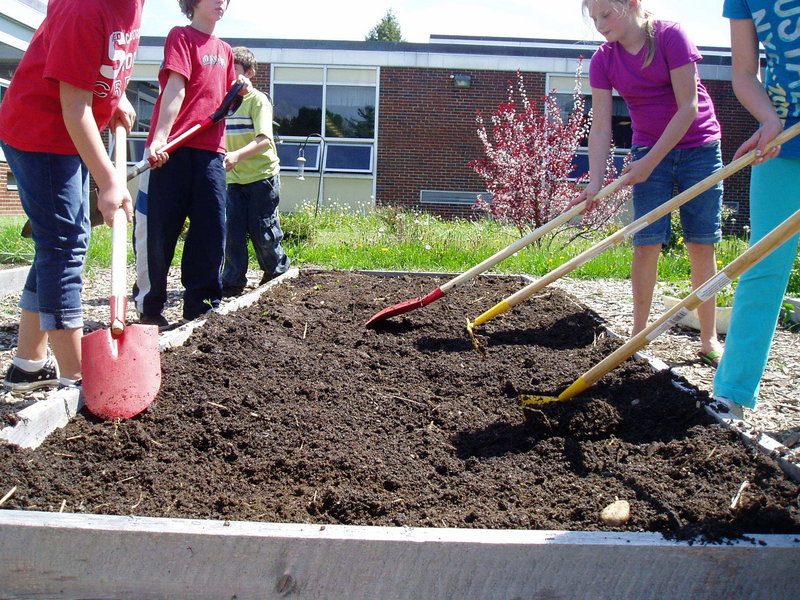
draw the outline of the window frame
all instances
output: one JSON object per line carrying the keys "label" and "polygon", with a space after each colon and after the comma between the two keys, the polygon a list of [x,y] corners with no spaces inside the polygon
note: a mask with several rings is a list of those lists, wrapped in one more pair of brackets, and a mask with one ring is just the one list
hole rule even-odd
{"label": "window frame", "polygon": [[[574,87],[575,73],[558,73],[552,72],[546,74],[546,94],[554,90],[557,95],[570,95],[574,94]],[[589,151],[588,146],[580,146],[576,152],[576,169],[572,172],[577,176],[568,178],[571,181],[576,181],[588,171],[588,157]],[[630,153],[630,148],[613,146],[613,158],[615,164],[620,171],[625,158]],[[581,79],[581,89],[582,95],[586,101],[586,106],[591,107],[591,88],[588,74],[582,74]],[[552,81],[563,82],[566,78],[573,82],[573,88],[567,89],[560,85],[554,85]],[[622,98],[616,90],[612,89],[612,95],[615,100]],[[584,162],[587,166],[586,170],[581,172],[576,172]]]}
{"label": "window frame", "polygon": [[[4,78],[0,78],[0,104],[2,104],[2,99],[5,95],[5,93],[8,89],[10,85],[10,81]],[[0,150],[0,161],[6,162],[6,158],[1,147]],[[16,183],[13,188],[9,185],[8,189],[17,190]]]}
{"label": "window frame", "polygon": [[[308,135],[291,135],[279,133],[283,144],[300,147],[305,143],[309,146],[324,144],[316,153],[315,164],[306,163],[303,171],[313,174],[321,173],[374,176],[377,162],[377,147],[379,120],[380,67],[343,65],[274,63],[270,65],[270,95],[275,99],[275,85],[320,85],[322,90],[322,102],[319,129],[324,130],[328,104],[328,86],[342,86],[372,88],[374,92],[374,113],[373,134],[372,138],[336,137],[324,136],[320,142],[323,131]],[[351,146],[370,149],[368,163],[364,168],[329,167],[330,147],[344,147]],[[374,81],[368,82],[330,80],[329,71],[374,71]],[[322,76],[317,81],[305,79],[302,80],[276,77],[276,72],[280,74],[280,69],[290,69],[295,70],[304,69],[320,71]],[[297,164],[281,160],[281,170],[298,171]],[[325,157],[320,165],[320,155]]]}

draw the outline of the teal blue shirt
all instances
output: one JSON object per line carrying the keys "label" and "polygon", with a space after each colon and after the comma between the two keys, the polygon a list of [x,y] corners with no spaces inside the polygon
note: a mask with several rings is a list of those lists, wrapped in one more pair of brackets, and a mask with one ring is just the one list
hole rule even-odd
{"label": "teal blue shirt", "polygon": [[[791,8],[785,0],[724,0],[723,15],[730,19],[751,19],[755,24],[757,36],[766,53],[767,65],[764,78],[765,88],[772,101],[776,111],[781,118],[786,120],[786,128],[800,121],[800,16],[796,7]],[[795,158],[800,157],[800,136],[794,138],[782,146],[781,156]]]}

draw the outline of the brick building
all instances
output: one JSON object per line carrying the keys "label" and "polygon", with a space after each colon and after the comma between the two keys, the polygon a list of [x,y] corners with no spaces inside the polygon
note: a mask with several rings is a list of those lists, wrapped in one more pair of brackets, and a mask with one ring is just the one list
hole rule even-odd
{"label": "brick building", "polygon": [[[281,144],[279,148],[282,164],[282,210],[290,210],[303,202],[335,203],[348,206],[390,205],[427,211],[446,216],[471,216],[476,195],[486,191],[482,181],[468,165],[483,154],[476,132],[476,111],[489,115],[507,96],[508,85],[522,72],[529,96],[536,99],[552,89],[571,100],[578,60],[591,55],[598,44],[561,40],[507,39],[443,36],[432,36],[429,44],[410,43],[257,39],[229,39],[230,44],[250,47],[260,64],[255,85],[272,96]],[[730,51],[726,48],[701,48],[705,58],[698,65],[700,75],[714,100],[723,129],[723,158],[728,163],[736,149],[755,127],[755,122],[741,107],[732,92],[730,81]],[[132,159],[140,156],[158,89],[156,79],[164,38],[143,37],[129,94],[139,113],[138,128],[130,140]],[[747,170],[726,180],[725,202],[736,211],[739,225],[747,219]],[[623,102],[615,112],[616,130],[622,134],[616,142],[624,154],[626,118]],[[298,155],[305,157],[303,179],[298,181]],[[13,198],[0,174],[0,195]],[[0,205],[0,212],[14,211],[10,205]],[[582,88],[588,95],[589,87],[585,75]],[[578,166],[585,165],[585,157],[579,157]]]}

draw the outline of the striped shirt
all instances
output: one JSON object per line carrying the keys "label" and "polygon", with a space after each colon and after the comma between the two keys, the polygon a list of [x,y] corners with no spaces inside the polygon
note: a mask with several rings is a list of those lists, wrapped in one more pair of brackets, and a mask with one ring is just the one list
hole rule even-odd
{"label": "striped shirt", "polygon": [[239,162],[235,168],[227,173],[227,183],[246,184],[272,177],[279,173],[280,167],[272,131],[273,110],[270,99],[263,93],[255,89],[245,96],[238,110],[233,115],[226,118],[226,143],[228,152],[238,150],[248,144],[259,135],[264,135],[270,139],[270,145],[262,152]]}

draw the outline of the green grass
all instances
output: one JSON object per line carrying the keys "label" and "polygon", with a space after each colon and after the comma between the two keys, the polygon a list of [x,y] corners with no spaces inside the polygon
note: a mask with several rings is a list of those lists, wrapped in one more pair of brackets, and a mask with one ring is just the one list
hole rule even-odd
{"label": "green grass", "polygon": [[[463,272],[509,245],[519,237],[517,230],[486,218],[475,221],[442,219],[426,214],[386,208],[353,210],[343,207],[322,207],[316,214],[311,206],[299,211],[280,215],[286,236],[283,244],[295,266],[312,265],[327,268],[451,272]],[[547,246],[533,245],[523,249],[493,268],[496,273],[524,273],[541,276],[561,265],[610,234],[611,230],[597,233],[590,239],[580,239],[558,250],[560,239]],[[628,279],[633,249],[628,241],[609,249],[570,273],[570,277]],[[24,218],[0,217],[0,255],[8,262],[27,263],[33,251],[32,242],[19,237]],[[658,279],[663,282],[681,282],[689,279],[690,265],[683,244],[679,243],[664,251],[660,260]],[[110,264],[110,229],[102,225],[94,229],[87,259],[87,270]],[[718,245],[718,267],[723,267],[746,249],[746,241],[730,236]],[[800,297],[800,259],[793,270],[788,293]],[[179,263],[182,246],[179,242],[175,263]],[[251,267],[258,267],[251,249]],[[133,252],[129,247],[129,261],[133,262]]]}
{"label": "green grass", "polygon": [[[519,235],[515,228],[487,219],[446,221],[430,215],[379,208],[374,211],[355,215],[333,209],[321,210],[314,218],[313,209],[280,216],[286,233],[285,248],[295,264],[311,264],[328,268],[376,269],[418,271],[461,272],[477,264],[512,243]],[[505,260],[492,270],[498,273],[525,273],[540,276],[560,266],[613,232],[609,230],[595,234],[591,239],[580,239],[559,250],[561,239],[547,246],[531,245]],[[632,247],[628,241],[609,249],[572,272],[570,276],[578,278],[604,278],[625,279],[630,277]],[[675,247],[664,251],[659,262],[659,281],[683,281],[690,277],[690,264],[683,245],[679,244]],[[721,268],[746,249],[746,241],[733,237],[723,241],[718,248],[718,263]]]}

